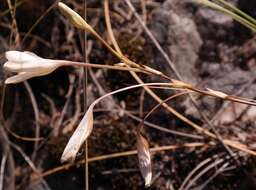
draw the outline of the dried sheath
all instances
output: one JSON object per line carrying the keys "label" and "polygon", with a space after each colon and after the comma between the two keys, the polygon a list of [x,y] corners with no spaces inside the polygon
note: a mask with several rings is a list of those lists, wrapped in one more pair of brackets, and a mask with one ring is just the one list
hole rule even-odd
{"label": "dried sheath", "polygon": [[140,170],[143,177],[145,181],[145,186],[150,186],[152,178],[151,160],[150,154],[149,145],[145,137],[144,138],[140,132],[138,132],[137,135],[137,147],[139,163]]}
{"label": "dried sheath", "polygon": [[86,113],[82,119],[80,123],[71,137],[68,143],[65,148],[63,153],[61,157],[61,162],[70,161],[74,161],[77,153],[84,142],[88,137],[92,131],[93,127],[93,108],[95,104],[91,104]]}

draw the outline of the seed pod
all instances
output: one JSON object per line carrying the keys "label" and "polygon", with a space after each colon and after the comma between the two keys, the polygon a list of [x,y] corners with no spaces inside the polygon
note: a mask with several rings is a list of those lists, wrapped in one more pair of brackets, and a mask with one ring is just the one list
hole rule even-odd
{"label": "seed pod", "polygon": [[144,138],[140,132],[137,132],[137,148],[139,163],[139,167],[142,175],[145,181],[145,186],[150,186],[152,178],[151,158],[150,154],[149,145],[145,137]]}

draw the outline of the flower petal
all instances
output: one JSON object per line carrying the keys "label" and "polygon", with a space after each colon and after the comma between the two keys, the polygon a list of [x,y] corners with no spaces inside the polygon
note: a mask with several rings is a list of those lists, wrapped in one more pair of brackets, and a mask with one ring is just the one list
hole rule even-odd
{"label": "flower petal", "polygon": [[42,58],[31,52],[25,51],[26,52],[14,51],[7,51],[6,54],[6,58],[9,60],[4,64],[4,68],[10,70],[8,71],[17,72],[30,72],[45,73],[49,73],[56,69],[64,64],[57,60],[47,59]]}
{"label": "flower petal", "polygon": [[12,72],[27,72],[44,73],[50,73],[56,69],[60,66],[61,66],[61,63],[57,61],[48,59],[41,59],[37,61],[23,62],[19,62],[21,63],[7,61],[3,66],[6,69]]}
{"label": "flower petal", "polygon": [[6,57],[8,61],[16,63],[25,62],[37,61],[41,59],[40,57],[35,54],[31,52],[25,52],[10,50],[12,51],[8,51],[5,53],[5,57]]}
{"label": "flower petal", "polygon": [[13,84],[17,83],[22,82],[30,78],[34,77],[34,74],[32,73],[22,72],[18,74],[8,78],[5,80],[5,84]]}
{"label": "flower petal", "polygon": [[91,133],[93,128],[93,108],[95,104],[91,104],[91,105],[88,109],[77,128],[71,137],[68,143],[65,148],[63,153],[61,157],[61,162],[70,161],[74,162],[77,153],[79,150],[81,146]]}

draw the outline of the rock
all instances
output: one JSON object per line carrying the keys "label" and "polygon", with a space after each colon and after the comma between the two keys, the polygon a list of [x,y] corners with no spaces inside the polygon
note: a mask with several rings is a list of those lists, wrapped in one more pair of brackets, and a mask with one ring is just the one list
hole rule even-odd
{"label": "rock", "polygon": [[[239,68],[235,67],[230,64],[226,64],[224,65],[219,65],[218,69],[217,66],[218,65],[214,65],[214,72],[211,70],[213,67],[209,66],[208,69],[209,76],[205,82],[202,88],[205,87],[221,91],[228,94],[233,94],[237,92],[240,88],[255,77],[255,76],[252,72],[248,71],[244,71]],[[245,93],[244,95],[253,96],[254,94],[248,91],[246,95]]]}
{"label": "rock", "polygon": [[[165,50],[170,57],[178,71],[185,81],[193,84],[197,83],[198,74],[195,69],[195,65],[198,57],[198,53],[200,48],[202,44],[202,41],[195,24],[189,14],[185,9],[184,2],[177,0],[167,0],[162,6],[153,12],[151,23],[151,30],[153,34],[156,38],[160,44]],[[153,59],[154,67],[162,71],[169,76],[174,78],[174,74],[171,68],[168,64],[163,58],[164,57],[155,49]]]}
{"label": "rock", "polygon": [[[204,83],[200,88],[209,88],[220,91],[226,93],[230,95],[234,95],[245,86],[247,83],[255,78],[255,74],[250,71],[244,71],[229,64],[222,65],[216,64],[209,64],[209,66],[204,68],[208,74],[207,80]],[[231,123],[241,116],[248,107],[247,105],[239,104],[235,103],[230,107],[224,109],[222,114],[218,118],[218,124],[226,124]],[[202,109],[208,116],[213,116],[220,107],[220,100],[213,98],[204,97],[199,101]],[[242,93],[238,96],[254,99],[255,97],[256,84],[251,84],[248,88],[244,89]],[[250,110],[252,115],[255,113],[254,110]],[[249,116],[252,118],[255,116]]]}
{"label": "rock", "polygon": [[199,8],[199,10],[197,12],[197,16],[201,17],[201,19],[203,19],[208,22],[212,24],[224,27],[232,26],[233,20],[231,17],[218,11],[207,8]]}
{"label": "rock", "polygon": [[[225,41],[232,41],[233,39],[230,34],[234,33],[234,29],[235,23],[232,18],[232,17],[219,11],[208,8],[199,4],[201,5],[197,5],[198,8],[195,14],[196,22],[198,26],[198,29],[204,41],[206,41],[206,39],[214,39],[214,41],[222,42]],[[232,3],[235,4],[235,2]]]}

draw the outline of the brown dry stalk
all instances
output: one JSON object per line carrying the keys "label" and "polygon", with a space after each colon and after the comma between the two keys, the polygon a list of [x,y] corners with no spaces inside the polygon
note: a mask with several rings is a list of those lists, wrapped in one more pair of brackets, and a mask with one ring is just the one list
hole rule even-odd
{"label": "brown dry stalk", "polygon": [[[212,142],[208,144],[200,142],[195,142],[191,143],[186,143],[182,145],[169,145],[151,148],[150,147],[150,152],[159,152],[164,151],[175,150],[179,148],[194,148],[206,146],[205,147],[213,146],[216,144]],[[54,168],[44,172],[40,174],[39,175],[35,173],[33,178],[32,181],[35,181],[40,178],[51,175],[57,172],[64,170],[68,170],[70,167],[77,166],[84,164],[85,160],[83,159],[80,160],[74,163],[68,163]],[[129,150],[131,151],[127,151],[109,154],[88,158],[88,163],[92,163],[92,162],[105,160],[115,158],[123,157],[127,156],[136,155],[138,151],[134,150]]]}

